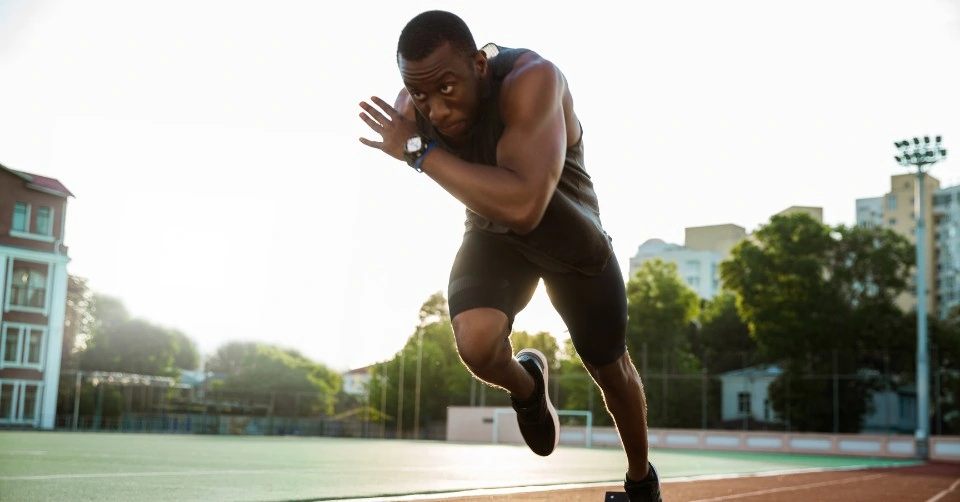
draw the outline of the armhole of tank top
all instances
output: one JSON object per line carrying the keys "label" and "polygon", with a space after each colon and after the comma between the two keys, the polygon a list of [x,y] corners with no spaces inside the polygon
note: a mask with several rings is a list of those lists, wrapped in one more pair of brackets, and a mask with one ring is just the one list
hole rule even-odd
{"label": "armhole of tank top", "polygon": [[581,122],[578,117],[577,121],[577,125],[579,129],[579,133],[577,141],[570,145],[566,148],[569,150],[582,146],[584,133],[584,129]]}

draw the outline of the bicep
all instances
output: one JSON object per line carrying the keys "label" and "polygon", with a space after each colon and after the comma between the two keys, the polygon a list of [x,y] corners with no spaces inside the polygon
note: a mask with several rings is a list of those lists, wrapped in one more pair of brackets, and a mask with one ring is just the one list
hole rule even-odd
{"label": "bicep", "polygon": [[566,148],[566,132],[563,106],[564,82],[558,70],[548,63],[538,63],[533,67],[525,69],[523,74],[511,84],[504,106],[503,116],[505,128],[497,147],[497,162],[499,166],[513,171],[522,179],[543,190],[552,191],[562,171]]}

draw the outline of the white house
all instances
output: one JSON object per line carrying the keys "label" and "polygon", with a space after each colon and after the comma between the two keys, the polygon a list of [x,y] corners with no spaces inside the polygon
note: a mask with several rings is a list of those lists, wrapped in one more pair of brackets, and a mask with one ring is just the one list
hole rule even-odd
{"label": "white house", "polygon": [[777,423],[782,422],[770,405],[768,389],[770,385],[783,371],[778,366],[772,365],[766,366],[762,365],[728,372],[720,375],[722,389],[721,418],[724,422],[747,418],[760,422]]}
{"label": "white house", "polygon": [[[746,419],[767,423],[781,423],[784,421],[773,411],[769,398],[769,385],[784,372],[777,365],[761,365],[724,373],[719,376],[722,389],[721,419],[725,422]],[[914,387],[900,386],[875,393],[871,396],[873,410],[865,419],[860,433],[912,433],[916,428],[916,393]]]}
{"label": "white house", "polygon": [[348,394],[357,395],[362,395],[366,393],[366,389],[367,383],[372,379],[371,370],[371,366],[359,368],[353,369],[342,374],[343,380],[343,391]]}

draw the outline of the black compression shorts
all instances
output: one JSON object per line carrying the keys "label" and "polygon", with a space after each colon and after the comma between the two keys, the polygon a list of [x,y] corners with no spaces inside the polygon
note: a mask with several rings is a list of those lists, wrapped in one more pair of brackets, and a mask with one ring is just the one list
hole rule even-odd
{"label": "black compression shorts", "polygon": [[602,366],[617,360],[625,351],[627,308],[625,286],[620,267],[614,254],[600,275],[590,276],[574,272],[561,273],[545,269],[529,261],[512,245],[479,231],[469,231],[464,234],[463,241],[452,266],[448,288],[448,299],[451,318],[462,312],[476,308],[492,308],[505,312],[511,329],[516,315],[528,304],[542,277],[549,298],[566,325],[576,350],[583,361],[594,366]]}

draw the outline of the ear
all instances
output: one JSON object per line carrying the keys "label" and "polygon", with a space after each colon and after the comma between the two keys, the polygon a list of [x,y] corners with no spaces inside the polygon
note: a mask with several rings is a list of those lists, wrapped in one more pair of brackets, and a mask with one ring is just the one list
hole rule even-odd
{"label": "ear", "polygon": [[480,79],[486,78],[489,68],[486,51],[480,50],[475,54],[473,63],[474,69],[478,77],[482,78]]}

